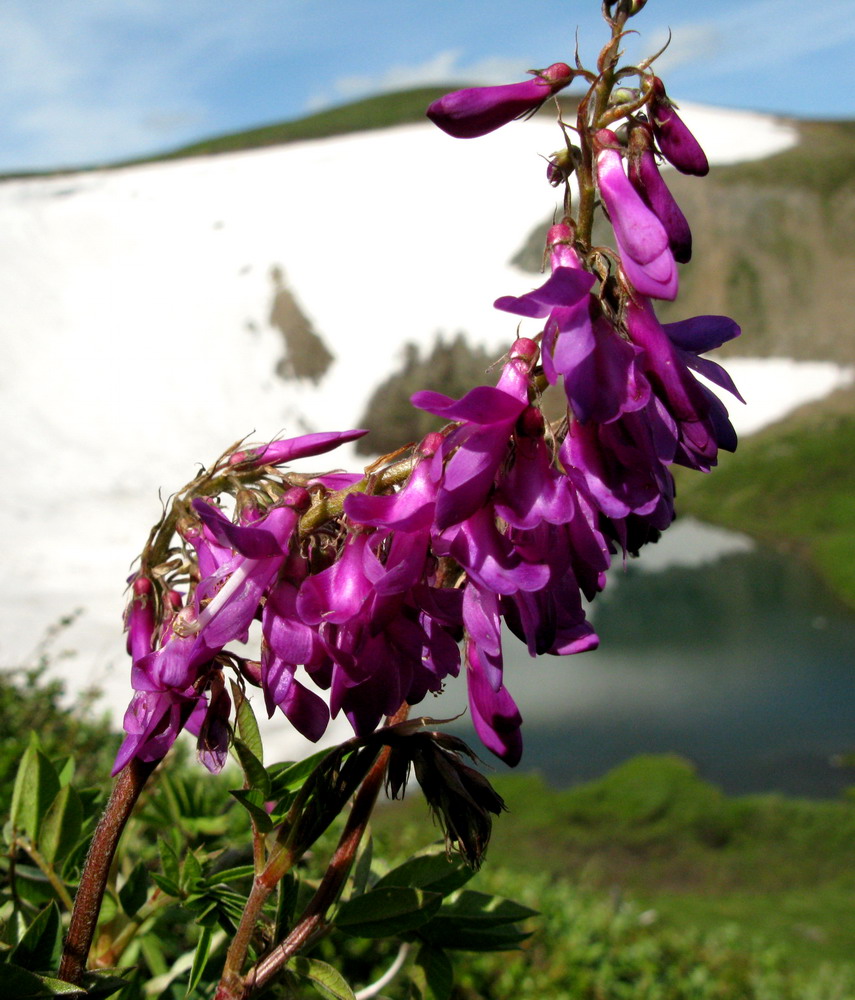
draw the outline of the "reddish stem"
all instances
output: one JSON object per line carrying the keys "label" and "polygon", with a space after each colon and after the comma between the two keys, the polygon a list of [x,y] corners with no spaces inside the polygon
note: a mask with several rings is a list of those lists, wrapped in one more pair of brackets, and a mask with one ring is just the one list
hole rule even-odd
{"label": "reddish stem", "polygon": [[146,782],[161,760],[145,763],[133,757],[116,779],[109,800],[93,836],[83,869],[70,920],[59,971],[59,978],[73,984],[80,984],[85,971],[111,866],[120,837]]}

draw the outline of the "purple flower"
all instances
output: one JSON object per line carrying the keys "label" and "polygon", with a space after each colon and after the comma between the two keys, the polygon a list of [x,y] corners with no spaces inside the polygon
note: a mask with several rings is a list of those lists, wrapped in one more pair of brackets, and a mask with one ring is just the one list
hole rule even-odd
{"label": "purple flower", "polygon": [[649,104],[650,117],[659,148],[667,160],[682,173],[703,176],[709,172],[709,164],[707,158],[698,142],[674,109],[674,105],[668,98],[662,81],[654,76],[651,98]]}
{"label": "purple flower", "polygon": [[463,521],[483,506],[493,486],[497,471],[507,452],[515,423],[527,405],[530,371],[538,352],[536,344],[524,337],[515,341],[496,387],[482,386],[474,388],[458,401],[432,391],[417,392],[411,399],[414,405],[446,420],[462,422],[446,439],[446,453],[456,450],[446,464],[444,478],[436,502],[436,526],[439,531]]}
{"label": "purple flower", "polygon": [[648,207],[653,211],[664,227],[675,261],[685,263],[691,259],[692,247],[692,235],[687,221],[659,172],[652,146],[653,142],[649,126],[643,125],[632,129],[630,141],[630,155],[628,161],[628,174],[630,181]]}
{"label": "purple flower", "polygon": [[677,295],[678,281],[676,266],[665,228],[651,209],[645,204],[624,171],[623,160],[615,134],[606,128],[598,132],[595,139],[598,148],[597,159],[597,176],[600,193],[613,226],[622,268],[631,285],[642,294],[661,299],[673,300]]}
{"label": "purple flower", "polygon": [[229,465],[243,464],[260,465],[279,465],[302,458],[315,456],[334,449],[340,444],[355,440],[367,434],[368,430],[351,430],[342,432],[322,432],[303,435],[293,438],[274,441],[268,444],[235,452],[229,458]]}
{"label": "purple flower", "polygon": [[564,88],[573,80],[574,72],[566,63],[555,63],[524,82],[498,86],[463,89],[446,95],[431,104],[427,110],[427,116],[446,133],[457,138],[471,138],[486,134],[525,114],[534,112],[549,97]]}

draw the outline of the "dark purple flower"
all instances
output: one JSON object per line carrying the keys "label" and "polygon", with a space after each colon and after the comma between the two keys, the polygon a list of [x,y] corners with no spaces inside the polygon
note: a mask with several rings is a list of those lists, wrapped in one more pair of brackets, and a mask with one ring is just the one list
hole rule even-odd
{"label": "dark purple flower", "polygon": [[427,110],[427,116],[446,133],[458,138],[471,138],[486,134],[528,113],[534,112],[549,97],[567,86],[573,79],[574,71],[566,63],[555,63],[524,82],[490,87],[467,88],[446,95],[432,103]]}
{"label": "dark purple flower", "polygon": [[653,149],[653,143],[649,125],[640,125],[631,131],[628,165],[628,174],[630,181],[645,203],[655,214],[665,229],[674,258],[677,262],[686,263],[691,259],[692,247],[691,230],[685,217],[660,174]]}
{"label": "dark purple flower", "polygon": [[668,161],[682,173],[703,176],[709,172],[709,163],[700,145],[674,109],[674,105],[668,98],[662,81],[655,76],[649,106],[651,122],[660,150]]}

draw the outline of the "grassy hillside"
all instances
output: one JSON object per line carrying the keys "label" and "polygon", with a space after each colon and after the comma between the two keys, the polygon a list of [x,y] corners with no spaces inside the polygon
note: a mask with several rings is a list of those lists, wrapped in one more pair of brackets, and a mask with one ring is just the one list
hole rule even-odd
{"label": "grassy hillside", "polygon": [[855,389],[848,388],[819,403],[801,409],[790,418],[742,441],[735,455],[723,455],[721,465],[711,476],[683,475],[678,478],[678,507],[682,513],[690,513],[704,520],[749,533],[773,545],[807,558],[839,597],[855,609],[855,466],[851,460],[855,443]]}
{"label": "grassy hillside", "polygon": [[[697,776],[691,765],[677,757],[636,757],[596,781],[556,793],[534,774],[494,780],[511,810],[497,819],[484,874],[510,872],[515,885],[538,879],[566,886],[568,893],[610,894],[613,899],[630,898],[664,928],[694,927],[708,933],[729,923],[742,946],[756,940],[783,950],[796,969],[814,970],[827,961],[851,961],[855,927],[852,897],[855,881],[855,801],[804,802],[771,795],[729,798]],[[398,846],[415,833],[426,806],[415,795],[403,808],[383,810],[377,820],[379,838],[393,840]],[[513,892],[507,883],[501,891]]]}

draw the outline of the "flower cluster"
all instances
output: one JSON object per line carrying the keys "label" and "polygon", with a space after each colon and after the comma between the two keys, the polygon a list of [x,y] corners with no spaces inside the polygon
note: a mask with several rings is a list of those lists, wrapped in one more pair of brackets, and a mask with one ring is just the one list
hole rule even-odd
{"label": "flower cluster", "polygon": [[[115,765],[118,771],[132,757],[159,759],[183,727],[198,735],[200,757],[212,770],[222,766],[228,745],[230,701],[222,670],[230,665],[244,684],[260,685],[269,713],[279,709],[308,739],[319,739],[331,716],[343,713],[361,736],[406,703],[415,705],[465,668],[471,716],[484,745],[511,765],[521,757],[520,713],[503,680],[503,628],[524,642],[532,656],[587,651],[598,643],[583,606],[604,588],[610,562],[654,540],[674,519],[674,464],[706,472],[716,464],[719,449],[734,450],[737,441],[723,404],[696,374],[739,396],[724,370],[702,355],[740,333],[732,319],[713,315],[660,324],[653,303],[678,295],[678,266],[692,256],[690,228],[658,170],[661,157],[683,172],[703,175],[708,161],[648,66],[635,67],[638,88],[611,92],[613,45],[602,54],[598,74],[557,62],[524,83],[459,91],[432,104],[428,116],[449,134],[470,139],[532,111],[578,76],[590,83],[566,149],[550,163],[548,180],[565,184],[565,214],[547,234],[550,275],[534,290],[496,300],[496,308],[541,323],[537,334],[515,340],[495,386],[475,387],[458,400],[429,390],[415,393],[413,403],[446,425],[412,447],[409,458],[389,457],[364,474],[297,475],[286,470],[291,460],[328,451],[363,431],[311,435],[232,452],[184,491],[149,543],[133,585],[127,621],[135,694],[124,720],[127,734]],[[592,217],[600,204],[614,229],[613,247],[591,245]],[[567,401],[563,417],[550,423],[542,411],[543,392],[559,384]],[[261,658],[253,662],[229,646],[246,641],[253,621],[260,623]],[[212,498],[223,493],[235,498],[231,518]],[[572,173],[578,184],[578,211],[573,212]]]}

